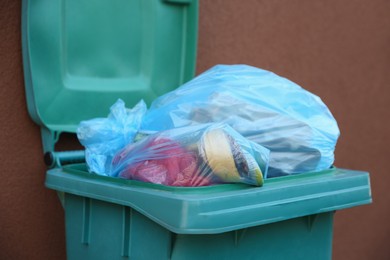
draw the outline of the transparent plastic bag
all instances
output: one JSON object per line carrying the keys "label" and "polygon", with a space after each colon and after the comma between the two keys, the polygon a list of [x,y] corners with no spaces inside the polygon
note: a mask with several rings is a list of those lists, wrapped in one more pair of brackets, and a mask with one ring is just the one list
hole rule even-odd
{"label": "transparent plastic bag", "polygon": [[135,143],[130,144],[114,156],[109,175],[122,178],[142,181],[171,186],[180,186],[187,187],[204,186],[221,183],[244,183],[257,186],[261,186],[266,175],[268,166],[269,150],[244,138],[229,126],[224,124],[206,124],[202,125],[167,130],[150,135]]}
{"label": "transparent plastic bag", "polygon": [[147,109],[146,105],[142,99],[133,109],[127,109],[124,102],[120,99],[110,107],[110,113],[107,118],[97,118],[80,122],[77,132],[77,135],[80,142],[85,148],[86,160],[89,171],[102,175],[107,175],[113,156],[121,149],[133,141],[141,125],[142,119]]}
{"label": "transparent plastic bag", "polygon": [[326,169],[332,165],[334,160],[334,150],[339,134],[339,130],[336,122],[329,110],[320,98],[302,88],[296,84],[271,72],[245,65],[217,65],[177,89],[158,98],[154,101],[144,118],[141,131],[150,132],[213,122],[222,122],[229,125],[242,135],[259,144],[271,150],[268,176],[271,177]]}

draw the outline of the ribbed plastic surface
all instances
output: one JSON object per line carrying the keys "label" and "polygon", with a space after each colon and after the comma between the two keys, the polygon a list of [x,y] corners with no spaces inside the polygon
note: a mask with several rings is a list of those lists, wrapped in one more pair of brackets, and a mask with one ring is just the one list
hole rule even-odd
{"label": "ribbed plastic surface", "polygon": [[86,173],[84,165],[73,165],[58,169],[51,170],[47,172],[46,186],[53,189],[89,198],[97,199],[112,203],[129,206],[170,231],[181,234],[209,234],[220,233],[294,218],[309,215],[333,211],[371,202],[370,186],[368,173],[334,168],[323,172],[276,178],[267,180],[263,187],[254,187],[243,185],[223,185],[195,188],[177,188],[99,176]]}
{"label": "ribbed plastic surface", "polygon": [[74,132],[78,123],[82,120],[106,116],[110,106],[121,97],[129,108],[142,99],[149,103],[155,98],[179,86],[193,77],[195,70],[197,34],[198,5],[197,1],[125,0],[98,1],[82,0],[45,0],[33,1],[23,0],[22,16],[23,59],[27,100],[29,112],[35,122],[54,131],[65,131]]}
{"label": "ribbed plastic surface", "polygon": [[66,166],[62,169],[49,170],[46,177],[46,187],[65,192],[65,212],[67,248],[68,259],[122,259],[126,257],[133,259],[295,259],[331,259],[334,211],[371,202],[370,186],[368,173],[334,168],[323,172],[303,174],[266,180],[263,187],[229,184],[215,186],[192,188],[171,187],[88,174],[84,164]]}

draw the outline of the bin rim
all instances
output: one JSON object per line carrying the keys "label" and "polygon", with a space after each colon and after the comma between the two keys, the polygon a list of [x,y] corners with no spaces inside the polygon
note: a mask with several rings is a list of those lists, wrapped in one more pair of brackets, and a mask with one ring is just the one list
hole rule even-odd
{"label": "bin rim", "polygon": [[99,176],[75,169],[71,166],[61,169],[53,169],[48,171],[46,177],[46,186],[55,190],[130,207],[171,231],[180,234],[210,234],[226,232],[285,220],[298,217],[328,212],[365,204],[372,203],[369,176],[367,172],[356,171],[334,168],[320,172],[268,179],[261,188],[247,185],[235,185],[225,184],[200,188],[183,188],[165,187],[154,184],[139,183],[135,181],[121,180],[109,177]]}

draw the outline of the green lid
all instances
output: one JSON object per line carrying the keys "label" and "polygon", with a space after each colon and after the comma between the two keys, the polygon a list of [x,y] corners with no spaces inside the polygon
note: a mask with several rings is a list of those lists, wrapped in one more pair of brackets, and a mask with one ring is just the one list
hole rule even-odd
{"label": "green lid", "polygon": [[192,78],[195,70],[197,31],[198,4],[196,0],[134,0],[130,1],[124,0],[97,1],[83,0],[72,1],[52,0],[40,0],[32,1],[24,0],[22,12],[22,30],[25,85],[29,113],[36,123],[52,131],[60,132],[62,131],[75,132],[77,126],[81,120],[106,116],[111,105],[119,98],[123,99],[128,107],[135,105],[141,98],[149,104],[154,98],[175,88]]}

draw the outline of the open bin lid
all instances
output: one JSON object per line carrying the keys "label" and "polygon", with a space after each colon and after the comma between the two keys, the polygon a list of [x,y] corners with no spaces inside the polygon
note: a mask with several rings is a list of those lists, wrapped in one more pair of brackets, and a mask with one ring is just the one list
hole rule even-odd
{"label": "open bin lid", "polygon": [[133,106],[142,98],[148,104],[156,97],[177,87],[193,77],[195,68],[197,35],[198,4],[196,0],[137,0],[127,1],[121,0],[99,1],[80,0],[76,1],[45,0],[33,1],[23,0],[22,13],[22,33],[25,85],[29,114],[36,123],[52,131],[61,132],[75,132],[78,124],[82,120],[105,116],[111,105],[119,98],[123,99],[128,107]]}

